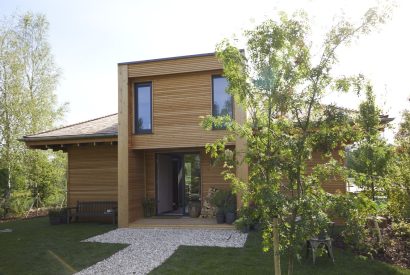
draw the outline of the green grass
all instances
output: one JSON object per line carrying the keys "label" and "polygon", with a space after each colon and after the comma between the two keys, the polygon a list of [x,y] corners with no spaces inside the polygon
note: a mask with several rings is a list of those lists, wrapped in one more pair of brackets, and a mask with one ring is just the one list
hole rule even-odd
{"label": "green grass", "polygon": [[[183,246],[179,247],[173,256],[172,256],[159,267],[151,272],[150,275],[159,274],[259,274],[273,274],[273,256],[269,253],[263,253],[261,250],[261,238],[259,234],[255,233],[250,233],[244,248],[217,248],[193,247]],[[318,258],[314,266],[311,259],[303,259],[301,263],[295,262],[294,274],[347,274],[352,275],[356,274],[360,275],[365,274],[410,274],[410,270],[403,269],[378,261],[370,260],[354,255],[347,251],[334,249],[335,263],[334,265],[326,255]],[[286,264],[282,261],[282,273],[286,275]]]}
{"label": "green grass", "polygon": [[118,244],[84,243],[79,241],[106,232],[115,228],[113,225],[93,223],[81,223],[66,225],[50,225],[47,218],[36,218],[29,220],[24,220],[2,223],[0,225],[0,229],[10,228],[14,231],[11,233],[0,233],[0,274],[71,274],[110,256],[128,245]]}

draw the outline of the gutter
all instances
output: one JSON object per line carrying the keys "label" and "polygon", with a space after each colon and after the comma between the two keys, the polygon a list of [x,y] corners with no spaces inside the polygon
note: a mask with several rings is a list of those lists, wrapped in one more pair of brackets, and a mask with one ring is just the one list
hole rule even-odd
{"label": "gutter", "polygon": [[53,141],[66,140],[83,139],[104,138],[118,138],[118,134],[91,134],[87,135],[71,135],[57,136],[53,136],[37,137],[23,136],[23,138],[17,140],[25,142],[36,141]]}

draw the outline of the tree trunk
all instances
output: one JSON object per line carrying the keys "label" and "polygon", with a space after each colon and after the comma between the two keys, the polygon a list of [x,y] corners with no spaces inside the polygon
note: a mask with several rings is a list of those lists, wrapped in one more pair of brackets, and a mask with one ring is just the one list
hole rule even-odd
{"label": "tree trunk", "polygon": [[278,219],[277,217],[273,219],[273,243],[274,261],[274,265],[275,275],[281,275],[280,255],[279,252],[279,242],[278,223]]}

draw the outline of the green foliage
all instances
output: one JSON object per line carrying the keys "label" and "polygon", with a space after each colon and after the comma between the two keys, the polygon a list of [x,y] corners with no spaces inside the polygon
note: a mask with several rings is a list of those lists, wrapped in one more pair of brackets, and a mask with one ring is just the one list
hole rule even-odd
{"label": "green foliage", "polygon": [[216,190],[212,195],[210,199],[211,204],[217,208],[218,212],[222,212],[231,211],[235,210],[235,202],[236,198],[235,197],[230,190]]}
{"label": "green foliage", "polygon": [[60,73],[59,68],[55,65],[48,40],[48,34],[49,24],[44,15],[28,13],[8,18],[0,23],[0,160],[0,169],[7,169],[9,178],[7,190],[2,192],[12,193],[16,191],[16,195],[6,197],[4,205],[13,205],[12,209],[17,213],[22,212],[26,204],[25,196],[19,203],[20,193],[30,190],[32,200],[39,195],[42,202],[46,204],[52,204],[62,201],[65,195],[65,179],[64,168],[65,157],[60,154],[56,154],[49,152],[36,152],[28,150],[23,143],[18,140],[25,135],[40,132],[52,128],[62,117],[65,110],[65,105],[59,106],[55,93]]}
{"label": "green foliage", "polygon": [[[301,244],[309,237],[320,232],[328,220],[326,212],[330,201],[320,185],[334,176],[342,177],[346,174],[341,161],[337,161],[333,153],[347,143],[357,141],[349,111],[334,107],[324,107],[320,100],[329,93],[334,86],[338,90],[347,90],[359,83],[360,77],[335,78],[331,72],[333,66],[337,61],[336,49],[343,44],[347,44],[362,34],[366,34],[386,19],[386,13],[371,8],[364,16],[361,24],[357,27],[343,20],[331,28],[321,46],[323,50],[319,59],[314,57],[310,40],[310,26],[307,17],[303,12],[290,17],[282,13],[278,20],[267,20],[254,28],[245,32],[246,46],[246,55],[228,40],[222,41],[217,47],[217,55],[224,67],[224,75],[229,81],[228,91],[234,98],[237,104],[247,112],[249,119],[242,125],[227,117],[216,117],[208,116],[203,119],[203,127],[211,130],[213,125],[225,124],[228,134],[223,138],[207,146],[207,151],[213,157],[223,161],[225,180],[231,181],[234,192],[240,192],[244,205],[255,204],[255,211],[264,224],[264,240],[267,248],[271,247],[272,217],[279,217],[280,250],[289,256],[289,274],[292,274],[294,256],[300,253]],[[238,178],[235,173],[236,160],[247,162],[249,169],[249,179]],[[246,152],[226,150],[226,143],[239,139],[246,139],[247,147]],[[313,151],[319,149],[324,152],[322,165],[308,166]],[[237,157],[232,161],[231,156]]]}
{"label": "green foliage", "polygon": [[367,226],[368,222],[368,218],[376,215],[377,209],[376,203],[371,200],[366,196],[362,194],[337,194],[332,199],[331,214],[336,218],[342,218],[345,223],[345,227],[341,234],[344,238],[344,242],[357,251],[363,254],[369,254],[374,252],[373,244],[369,241],[372,232],[370,230]]}
{"label": "green foliage", "polygon": [[356,123],[358,126],[358,133],[360,133],[360,140],[356,143],[354,148],[349,155],[347,164],[349,168],[353,169],[352,175],[355,181],[355,184],[362,188],[367,196],[373,200],[378,196],[384,196],[388,183],[387,177],[390,167],[390,163],[393,157],[394,151],[393,147],[388,145],[385,139],[382,138],[380,130],[383,127],[380,122],[381,111],[377,108],[374,95],[371,87],[368,83],[366,86],[366,100],[361,103],[359,109],[359,115]]}
{"label": "green foliage", "polygon": [[390,175],[390,180],[391,184],[387,190],[389,213],[396,219],[410,219],[410,113],[407,109],[402,115],[402,120],[400,124],[399,130],[395,137],[395,141],[397,146],[397,153],[395,156],[392,167],[392,172]]}

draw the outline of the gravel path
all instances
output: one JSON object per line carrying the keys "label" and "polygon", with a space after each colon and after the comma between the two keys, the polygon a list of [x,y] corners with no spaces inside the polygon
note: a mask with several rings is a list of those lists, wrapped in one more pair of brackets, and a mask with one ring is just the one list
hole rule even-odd
{"label": "gravel path", "polygon": [[119,229],[84,240],[86,242],[118,243],[131,244],[128,247],[116,253],[110,257],[92,266],[77,273],[82,275],[89,274],[146,274],[169,258],[180,245],[193,246],[235,247],[239,248],[244,246],[247,235],[234,230],[187,229],[130,229]]}

